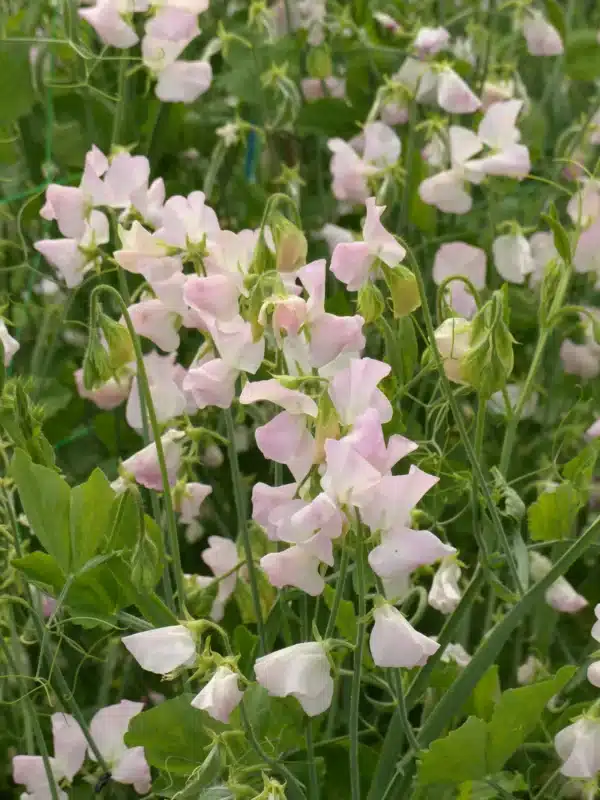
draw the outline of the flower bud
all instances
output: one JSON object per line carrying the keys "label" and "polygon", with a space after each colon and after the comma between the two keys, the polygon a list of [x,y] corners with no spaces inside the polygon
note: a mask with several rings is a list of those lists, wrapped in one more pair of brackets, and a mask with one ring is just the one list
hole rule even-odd
{"label": "flower bud", "polygon": [[451,382],[469,384],[464,371],[464,363],[469,351],[471,339],[472,323],[460,317],[450,317],[443,322],[434,333],[436,344],[443,362],[444,371]]}
{"label": "flower bud", "polygon": [[385,302],[382,294],[378,287],[373,283],[369,281],[360,288],[358,294],[358,300],[357,304],[359,313],[363,318],[367,325],[377,320],[383,313],[385,309]]}
{"label": "flower bud", "polygon": [[307,252],[308,247],[306,238],[303,233],[298,227],[279,212],[275,212],[271,217],[270,224],[275,245],[276,261],[276,269],[280,272],[292,272],[306,264]]}
{"label": "flower bud", "polygon": [[123,325],[115,321],[101,311],[98,316],[98,323],[106,340],[111,368],[116,371],[123,366],[131,362],[135,359],[135,352],[128,329]]}
{"label": "flower bud", "polygon": [[473,320],[470,347],[464,362],[463,372],[468,382],[482,394],[488,397],[505,386],[512,371],[514,362],[513,347],[514,340],[507,324],[508,310],[505,291],[499,290],[494,292],[490,300],[478,311]]}

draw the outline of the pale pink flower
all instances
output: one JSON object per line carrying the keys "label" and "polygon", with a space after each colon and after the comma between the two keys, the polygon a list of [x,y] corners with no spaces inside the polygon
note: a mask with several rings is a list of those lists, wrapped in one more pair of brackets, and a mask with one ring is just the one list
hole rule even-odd
{"label": "pale pink flower", "polygon": [[299,481],[304,478],[312,465],[315,457],[315,442],[307,427],[303,417],[283,411],[266,424],[256,429],[255,433],[257,446],[266,458],[287,465],[295,479]]}
{"label": "pale pink flower", "polygon": [[420,59],[424,58],[428,56],[434,55],[447,48],[450,40],[450,34],[445,28],[441,27],[433,28],[427,27],[423,27],[419,29],[412,45]]}
{"label": "pale pink flower", "polygon": [[[570,583],[562,575],[546,590],[545,597],[546,603],[558,612],[572,614],[577,613],[588,605],[588,601],[581,595],[577,593]],[[536,581],[543,579],[552,568],[552,561],[536,551],[530,551],[530,566],[532,578]]]}
{"label": "pale pink flower", "polygon": [[527,49],[530,54],[536,56],[553,56],[562,54],[564,49],[560,35],[556,28],[547,21],[540,11],[529,9],[524,19],[522,28],[527,45]]}
{"label": "pale pink flower", "polygon": [[323,79],[315,78],[304,78],[301,82],[301,88],[305,99],[310,102],[318,99],[322,99],[328,97],[339,99],[344,99],[346,92],[346,83],[345,79],[333,76],[329,76]]}
{"label": "pale pink flower", "polygon": [[535,271],[535,263],[532,256],[530,242],[520,233],[501,235],[495,239],[492,246],[496,270],[504,280],[517,284],[523,284],[527,275]]}
{"label": "pale pink flower", "polygon": [[585,179],[581,181],[581,188],[572,195],[567,205],[567,212],[574,224],[581,226],[584,230],[597,220],[600,215],[600,183],[594,179]]}
{"label": "pale pink flower", "polygon": [[481,102],[462,78],[452,69],[448,67],[437,75],[437,100],[440,107],[449,113],[455,113],[459,114],[468,113],[472,113],[480,108]]}
{"label": "pale pink flower", "polygon": [[210,680],[191,702],[192,707],[205,711],[214,719],[228,725],[230,715],[242,699],[243,693],[239,688],[237,673],[226,666],[219,666]]}
{"label": "pale pink flower", "polygon": [[206,238],[210,239],[220,233],[220,225],[214,210],[206,204],[204,192],[194,191],[186,197],[178,195],[172,196],[165,202],[162,215],[162,226],[156,233],[157,238],[172,246],[186,250],[188,243],[199,244]]}
{"label": "pale pink flower", "polygon": [[181,8],[167,6],[162,8],[150,19],[146,22],[145,33],[142,43],[142,55],[143,63],[151,70],[159,73],[173,63],[186,47],[200,32],[197,20],[197,15]]}
{"label": "pale pink flower", "polygon": [[117,0],[97,0],[95,7],[82,9],[78,11],[79,16],[87,21],[94,29],[99,37],[105,44],[123,49],[131,47],[137,43],[138,37],[133,28],[125,22],[119,11]]}
{"label": "pale pink flower", "polygon": [[[151,777],[150,770],[145,758],[143,747],[127,748],[124,742],[124,736],[128,729],[131,719],[143,710],[143,704],[121,699],[120,703],[103,708],[96,713],[90,722],[90,733],[110,770],[112,780],[127,785],[132,785],[138,794],[145,794],[149,792],[151,784]],[[89,757],[95,761],[96,757],[92,751],[88,750]]]}
{"label": "pale pink flower", "polygon": [[235,385],[239,372],[227,365],[223,359],[217,358],[210,358],[196,365],[192,365],[185,376],[183,383],[183,389],[191,395],[198,409],[214,406],[221,408],[229,408],[235,396]]}
{"label": "pale pink flower", "polygon": [[600,419],[598,419],[585,431],[585,438],[588,440],[592,440],[600,437]]}
{"label": "pale pink flower", "polygon": [[19,342],[9,334],[6,324],[3,320],[0,320],[0,342],[2,343],[3,353],[3,362],[5,367],[9,366],[14,356],[20,347]]}
{"label": "pale pink flower", "polygon": [[156,96],[163,102],[180,102],[189,104],[194,102],[211,87],[213,73],[211,65],[208,61],[199,60],[195,61],[177,60],[163,68],[158,74],[158,79],[155,89]]}
{"label": "pale pink flower", "polygon": [[128,307],[129,316],[137,334],[149,339],[164,351],[171,352],[177,349],[180,342],[177,315],[172,312],[159,299],[146,299]]}
{"label": "pale pink flower", "polygon": [[228,321],[217,320],[208,327],[220,357],[230,368],[255,374],[263,361],[265,348],[265,341],[263,336],[255,341],[251,323],[246,321],[239,315]]}
{"label": "pale pink flower", "polygon": [[[277,525],[277,538],[288,543],[307,544],[316,544],[312,541],[317,534],[321,534],[329,540],[337,538],[342,534],[345,517],[334,502],[325,492],[321,492],[311,501],[307,503],[303,501],[293,501],[280,507],[284,511]],[[278,511],[271,511],[269,521],[276,519]],[[313,552],[325,552],[322,550],[317,550],[314,545]],[[325,557],[320,559],[329,563]]]}
{"label": "pale pink flower", "polygon": [[174,625],[140,632],[123,637],[121,641],[137,662],[144,670],[157,674],[165,675],[183,666],[193,666],[196,658],[196,645],[190,632],[184,625]]}
{"label": "pale pink flower", "polygon": [[588,680],[591,684],[597,688],[600,688],[600,661],[594,661],[588,666],[586,674]]}
{"label": "pale pink flower", "polygon": [[296,483],[285,484],[275,487],[259,482],[253,485],[252,494],[252,519],[265,528],[269,538],[274,540],[278,538],[277,534],[270,526],[270,516],[272,512],[280,506],[288,504],[294,497],[297,487]]}
{"label": "pale pink flower", "polygon": [[329,223],[326,223],[319,232],[319,237],[325,240],[331,254],[336,246],[341,243],[349,243],[354,241],[354,234],[347,229],[340,226]]}
{"label": "pale pink flower", "polygon": [[410,453],[417,449],[417,444],[398,434],[391,435],[386,446],[379,415],[376,409],[371,407],[355,419],[350,433],[342,439],[348,443],[366,460],[383,475],[389,473],[396,463]]}
{"label": "pale pink flower", "polygon": [[314,400],[307,395],[300,391],[287,388],[274,378],[265,381],[247,382],[242,390],[239,400],[242,405],[250,405],[262,401],[267,401],[279,406],[290,414],[304,415],[315,418],[318,412],[318,407]]}
{"label": "pale pink flower", "polygon": [[130,272],[143,275],[149,280],[164,280],[183,269],[180,259],[167,255],[167,247],[158,237],[156,233],[151,233],[136,220],[135,220],[129,230],[120,227],[119,232],[122,248],[114,252],[114,258],[120,266]]}
{"label": "pale pink flower", "polygon": [[561,774],[569,778],[586,779],[595,778],[600,769],[600,720],[582,717],[562,730],[555,736],[554,743],[557,754],[563,763],[560,769]]}
{"label": "pale pink flower", "polygon": [[81,188],[51,184],[46,190],[46,201],[40,212],[40,216],[48,221],[56,220],[60,232],[64,237],[76,239],[82,238],[85,231],[86,207],[85,196]]}
{"label": "pale pink flower", "polygon": [[562,342],[560,349],[560,355],[561,361],[564,371],[568,374],[572,374],[586,380],[596,378],[600,373],[600,347],[594,343],[589,343],[579,344],[567,339]]}
{"label": "pale pink flower", "polygon": [[329,395],[344,425],[350,425],[369,408],[375,408],[382,423],[388,422],[392,417],[392,407],[385,395],[376,387],[391,371],[391,367],[383,362],[370,358],[352,359],[349,366],[338,373],[331,382],[329,388]]}
{"label": "pale pink flower", "polygon": [[183,291],[183,298],[185,302],[196,314],[206,328],[216,320],[227,321],[235,319],[239,313],[238,306],[239,291],[235,282],[225,275],[216,274],[204,277],[194,275],[187,277]]}
{"label": "pale pink flower", "polygon": [[594,272],[597,274],[596,287],[600,287],[600,217],[593,221],[591,225],[585,230],[581,232],[577,240],[575,252],[573,258],[573,264],[576,272],[581,273]]}
{"label": "pale pink flower", "polygon": [[278,697],[295,696],[308,716],[317,716],[330,707],[334,686],[328,659],[322,644],[318,642],[303,642],[271,653],[258,659],[254,666],[258,683],[266,689],[270,695]]}
{"label": "pale pink flower", "polygon": [[[447,279],[456,275],[468,278],[475,288],[479,290],[485,288],[486,270],[486,256],[484,251],[478,247],[474,247],[463,242],[451,242],[441,245],[435,256],[432,275],[434,281],[438,286]],[[475,300],[468,288],[461,280],[451,281],[448,286],[449,298],[452,308],[461,316],[469,318],[474,314],[477,308]]]}
{"label": "pale pink flower", "polygon": [[438,643],[415,630],[401,612],[389,604],[385,604],[375,609],[373,614],[375,623],[371,632],[369,644],[372,657],[378,667],[405,668],[412,668],[416,666],[423,666],[427,661],[439,648]]}
{"label": "pale pink flower", "polygon": [[42,254],[48,262],[65,282],[68,288],[73,288],[83,281],[84,274],[94,267],[96,257],[95,252],[98,245],[106,244],[109,240],[109,232],[108,221],[105,215],[98,211],[92,211],[89,218],[84,224],[84,233],[80,240],[69,238],[40,240],[34,243],[35,249]]}
{"label": "pale pink flower", "polygon": [[324,491],[339,505],[361,505],[364,500],[381,480],[381,473],[370,464],[368,460],[359,454],[350,441],[346,437],[340,440],[327,439],[324,446],[326,463],[326,469],[321,478],[321,484]]}
{"label": "pale pink flower", "polygon": [[385,229],[380,220],[386,206],[377,206],[375,198],[371,197],[366,200],[366,217],[363,227],[363,242],[342,243],[338,244],[333,253],[331,263],[331,270],[339,280],[346,284],[349,290],[356,291],[369,280],[374,263],[380,260],[391,268],[396,267],[404,258],[407,253],[394,236]]}
{"label": "pale pink flower", "polygon": [[260,565],[272,585],[277,588],[282,588],[286,586],[293,586],[312,596],[316,596],[322,593],[325,585],[325,581],[319,572],[320,560],[314,553],[310,546],[298,544],[281,551],[269,553],[260,559]]}
{"label": "pale pink flower", "polygon": [[89,390],[85,388],[83,380],[83,369],[78,369],[74,373],[75,386],[80,397],[87,399],[94,403],[97,407],[103,410],[111,410],[117,407],[130,395],[131,376],[124,376],[117,381],[115,378],[111,378],[105,383],[95,388]]}
{"label": "pale pink flower", "polygon": [[[160,491],[164,489],[156,448],[157,443],[153,442],[124,461],[122,467],[126,474],[131,474],[136,482],[150,489]],[[169,485],[174,486],[176,482],[181,459],[181,445],[180,440],[185,436],[182,432],[170,429],[161,438],[166,464]]]}
{"label": "pale pink flower", "polygon": [[177,495],[177,506],[176,510],[180,513],[180,522],[184,524],[190,524],[198,516],[201,505],[204,501],[213,491],[211,486],[197,482],[189,482],[185,484],[182,492]]}
{"label": "pale pink flower", "polygon": [[[158,421],[162,423],[168,422],[183,413],[187,407],[187,402],[178,380],[178,373],[179,365],[175,365],[175,353],[163,356],[152,350],[143,358],[150,391]],[[143,424],[139,392],[139,380],[136,375],[132,382],[126,409],[126,418],[129,425],[140,432],[143,428]]]}
{"label": "pale pink flower", "polygon": [[[211,618],[216,621],[220,621],[224,615],[225,605],[235,590],[237,579],[237,573],[232,571],[239,562],[236,545],[232,540],[220,536],[215,535],[208,537],[208,548],[202,551],[201,556],[203,560],[211,570],[215,578],[223,578],[219,581],[217,593],[211,611]],[[227,574],[226,578],[221,577]]]}
{"label": "pale pink flower", "polygon": [[362,154],[362,158],[350,143],[338,138],[330,139],[327,144],[333,155],[330,166],[333,180],[332,191],[338,200],[359,203],[365,202],[369,195],[366,177],[395,164],[398,160],[401,150],[400,140],[391,128],[382,122],[376,121],[366,124],[357,146]]}
{"label": "pale pink flower", "polygon": [[381,544],[375,547],[369,554],[368,560],[371,567],[378,576],[385,579],[395,579],[401,576],[408,576],[419,567],[432,564],[446,556],[455,555],[456,549],[444,543],[431,532],[421,530],[417,531],[397,526],[383,534]]}

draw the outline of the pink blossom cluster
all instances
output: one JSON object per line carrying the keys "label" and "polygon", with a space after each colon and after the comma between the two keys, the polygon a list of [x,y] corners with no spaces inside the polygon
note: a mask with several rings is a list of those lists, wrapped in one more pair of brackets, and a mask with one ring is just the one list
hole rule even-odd
{"label": "pink blossom cluster", "polygon": [[94,6],[79,10],[79,16],[91,25],[103,43],[121,49],[131,48],[140,41],[135,29],[138,14],[146,14],[141,45],[142,62],[151,76],[156,79],[155,94],[162,102],[193,102],[210,87],[212,79],[212,68],[208,60],[187,60],[178,58],[190,43],[199,36],[198,15],[208,9],[210,0],[125,0],[95,0]]}

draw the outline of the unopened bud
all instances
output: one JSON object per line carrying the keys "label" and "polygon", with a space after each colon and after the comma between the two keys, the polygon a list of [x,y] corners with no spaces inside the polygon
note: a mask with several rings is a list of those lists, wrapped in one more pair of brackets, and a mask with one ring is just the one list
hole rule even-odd
{"label": "unopened bud", "polygon": [[459,317],[450,317],[443,322],[434,333],[435,340],[443,363],[444,370],[449,380],[458,383],[469,384],[464,371],[464,363],[470,347],[471,339],[471,322]]}
{"label": "unopened bud", "polygon": [[359,289],[357,306],[359,314],[362,316],[367,325],[377,320],[383,313],[385,309],[385,302],[382,293],[376,285],[369,281]]}
{"label": "unopened bud", "polygon": [[408,315],[421,306],[420,294],[417,281],[412,271],[404,265],[400,264],[393,268],[384,266],[383,270],[384,278],[388,286],[392,302],[393,314],[395,318],[400,318]]}
{"label": "unopened bud", "polygon": [[308,246],[305,235],[298,227],[279,212],[275,212],[272,216],[270,222],[276,253],[276,269],[280,272],[292,272],[306,264]]}

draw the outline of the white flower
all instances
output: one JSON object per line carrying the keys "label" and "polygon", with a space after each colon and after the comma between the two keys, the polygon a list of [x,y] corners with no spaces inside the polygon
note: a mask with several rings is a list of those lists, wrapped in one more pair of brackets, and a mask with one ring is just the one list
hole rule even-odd
{"label": "white flower", "polygon": [[122,638],[122,642],[144,670],[158,674],[165,675],[182,666],[192,666],[196,656],[196,646],[190,631],[182,625],[174,625],[133,634]]}
{"label": "white flower", "polygon": [[593,778],[600,770],[600,720],[584,718],[579,719],[574,723],[561,731],[556,735],[554,743],[557,754],[563,762],[560,771],[563,776],[574,778]]}
{"label": "white flower", "polygon": [[294,696],[300,703],[305,712],[310,716],[315,716],[323,712],[330,706],[333,693],[333,680],[330,673],[330,666],[322,644],[317,642],[303,642],[274,652],[258,659],[255,664],[255,672],[258,682],[273,696],[279,697]]}
{"label": "white flower", "polygon": [[4,355],[4,366],[8,367],[13,357],[20,347],[19,342],[9,334],[5,322],[0,319],[0,340],[2,344]]}
{"label": "white flower", "polygon": [[520,665],[517,671],[517,682],[521,685],[527,685],[533,683],[538,677],[540,670],[543,670],[543,664],[535,655],[529,655],[523,664]]}
{"label": "white flower", "polygon": [[461,592],[458,584],[461,573],[460,567],[454,558],[450,557],[445,557],[442,561],[434,577],[428,596],[429,605],[444,614],[451,614],[457,607],[461,599]]}
{"label": "white flower", "polygon": [[[545,591],[545,599],[547,604],[559,612],[572,614],[576,613],[588,605],[588,601],[576,591],[562,575]],[[552,568],[552,562],[544,556],[534,551],[530,551],[530,564],[531,574],[534,580],[538,581],[545,577]]]}
{"label": "white flower", "polygon": [[440,648],[438,643],[415,630],[401,612],[389,604],[385,604],[375,610],[374,615],[375,623],[371,632],[370,641],[370,648],[373,659],[377,666],[398,668],[403,667],[410,668],[424,665],[430,657]]}
{"label": "white flower", "polygon": [[527,239],[520,233],[501,235],[494,240],[493,247],[494,262],[497,271],[504,280],[517,284],[523,284],[526,276],[535,271],[536,266],[531,251],[531,246]]}
{"label": "white flower", "polygon": [[227,724],[231,713],[238,705],[243,695],[238,686],[238,675],[226,666],[220,666],[210,680],[191,702],[192,707],[206,711],[212,718]]}
{"label": "white flower", "polygon": [[434,336],[443,363],[444,371],[450,380],[457,383],[465,383],[463,375],[463,362],[470,348],[471,334],[471,323],[459,317],[449,317],[436,330]]}
{"label": "white flower", "polygon": [[590,683],[595,687],[600,688],[600,661],[594,661],[588,666],[587,671],[587,678]]}

